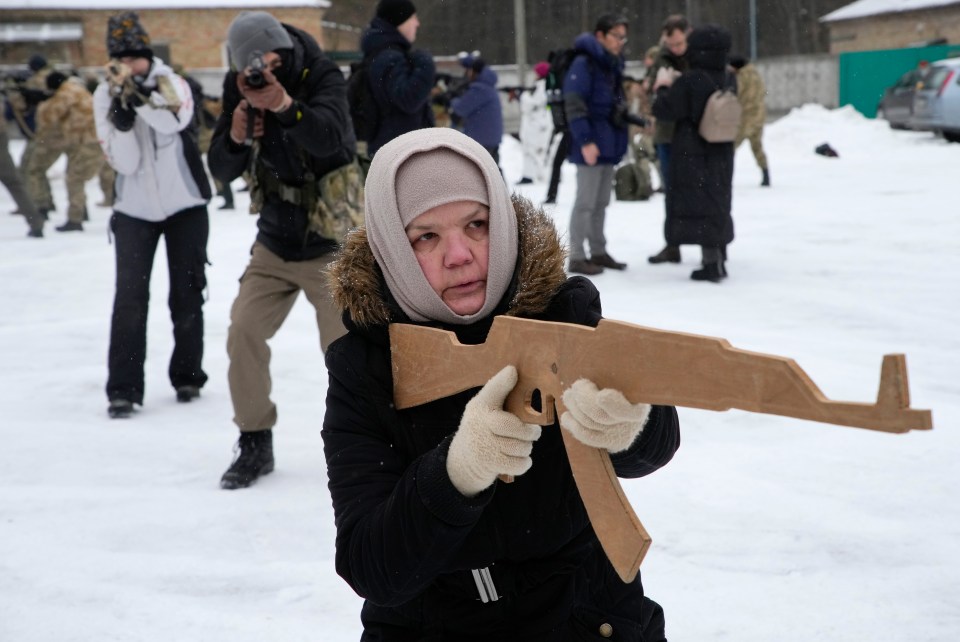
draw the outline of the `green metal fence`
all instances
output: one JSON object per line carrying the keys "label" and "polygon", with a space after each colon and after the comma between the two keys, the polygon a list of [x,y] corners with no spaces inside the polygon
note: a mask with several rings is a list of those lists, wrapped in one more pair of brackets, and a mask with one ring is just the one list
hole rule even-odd
{"label": "green metal fence", "polygon": [[917,67],[920,62],[925,60],[929,62],[955,56],[960,56],[960,45],[940,45],[934,46],[845,53],[839,55],[839,105],[843,106],[849,104],[868,117],[875,117],[878,104],[883,95],[885,89],[893,84],[906,72]]}

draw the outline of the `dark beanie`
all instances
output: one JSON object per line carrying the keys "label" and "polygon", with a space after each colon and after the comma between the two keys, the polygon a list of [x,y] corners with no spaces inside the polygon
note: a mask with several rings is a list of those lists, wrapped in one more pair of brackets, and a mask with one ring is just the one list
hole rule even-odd
{"label": "dark beanie", "polygon": [[376,12],[376,16],[384,20],[394,26],[399,26],[416,13],[416,9],[413,3],[409,0],[380,0],[377,6]]}
{"label": "dark beanie", "polygon": [[34,54],[29,58],[28,62],[28,66],[30,70],[34,71],[38,71],[42,69],[47,66],[47,61],[45,57],[39,54]]}
{"label": "dark beanie", "polygon": [[46,77],[46,85],[48,89],[55,92],[67,80],[67,76],[61,72],[57,71],[53,71]]}
{"label": "dark beanie", "polygon": [[125,12],[108,18],[106,42],[108,54],[112,58],[130,57],[153,58],[153,53],[150,47],[150,40],[149,36],[139,21],[138,13],[132,12]]}

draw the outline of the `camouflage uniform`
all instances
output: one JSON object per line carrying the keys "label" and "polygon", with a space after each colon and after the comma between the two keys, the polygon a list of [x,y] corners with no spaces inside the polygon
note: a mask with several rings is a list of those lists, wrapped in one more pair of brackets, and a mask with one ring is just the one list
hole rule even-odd
{"label": "camouflage uniform", "polygon": [[[45,174],[35,179],[31,178],[28,171],[34,156],[39,152],[44,153],[44,144],[36,139],[35,131],[24,132],[27,142],[20,160],[19,168],[34,203],[41,210],[54,210],[54,206],[50,186]],[[23,88],[35,92],[47,93],[46,79],[49,74],[53,72],[53,68],[45,64],[43,67],[35,71],[33,75],[23,83]],[[13,93],[10,100],[11,105],[15,111],[22,115],[25,122],[31,122],[37,111],[37,106],[29,104],[22,96]]]}
{"label": "camouflage uniform", "polygon": [[[17,206],[19,212],[25,216],[31,231],[31,236],[42,236],[43,218],[37,211],[28,193],[21,175],[11,157],[8,146],[9,142],[5,125],[0,127],[0,182],[6,187]],[[4,101],[0,99],[0,107]]]}
{"label": "camouflage uniform", "polygon": [[[46,172],[62,153],[67,155],[66,185],[69,199],[68,220],[73,223],[82,223],[86,212],[85,183],[98,173],[104,161],[103,153],[98,143],[93,116],[93,98],[83,85],[73,80],[65,80],[51,98],[39,105],[37,117],[36,148],[27,170],[31,185],[46,184],[46,195],[49,195],[49,184],[46,180]],[[43,202],[44,191],[34,195],[37,202]]]}
{"label": "camouflage uniform", "polygon": [[767,158],[762,146],[762,135],[766,116],[765,109],[765,101],[766,91],[762,78],[754,65],[748,63],[736,72],[737,77],[738,97],[742,107],[742,112],[740,128],[735,141],[735,150],[746,138],[750,143],[751,149],[760,169],[766,172],[768,168]]}

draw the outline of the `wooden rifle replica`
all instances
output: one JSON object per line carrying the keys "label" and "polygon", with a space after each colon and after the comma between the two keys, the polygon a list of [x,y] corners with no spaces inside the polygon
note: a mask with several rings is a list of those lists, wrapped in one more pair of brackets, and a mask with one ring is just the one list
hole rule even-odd
{"label": "wooden rifle replica", "polygon": [[[625,322],[602,320],[597,327],[497,316],[483,345],[461,345],[453,332],[406,324],[390,325],[395,405],[401,410],[481,386],[506,365],[514,364],[518,371],[518,383],[505,402],[505,408],[525,422],[544,426],[554,424],[554,405],[561,416],[565,410],[561,394],[579,378],[588,378],[600,388],[618,388],[630,402],[724,411],[731,408],[893,433],[932,429],[931,411],[910,409],[905,355],[885,355],[876,404],[830,401],[792,359],[733,348],[726,340],[644,327]],[[574,478],[592,525],[611,564],[625,583],[633,580],[652,541],[623,492],[606,450],[586,446],[563,429],[562,436]],[[535,390],[541,394],[540,411],[532,406]]]}

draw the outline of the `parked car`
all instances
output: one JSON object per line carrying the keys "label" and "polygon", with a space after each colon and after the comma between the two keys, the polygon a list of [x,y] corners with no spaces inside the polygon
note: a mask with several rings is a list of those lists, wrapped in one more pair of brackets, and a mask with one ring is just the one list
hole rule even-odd
{"label": "parked car", "polygon": [[886,89],[877,109],[877,117],[886,119],[889,123],[890,127],[896,129],[905,129],[909,127],[913,111],[914,93],[918,84],[922,82],[926,74],[927,68],[918,68],[909,71],[902,75],[895,84]]}
{"label": "parked car", "polygon": [[960,142],[960,57],[938,61],[930,64],[930,72],[914,92],[913,113],[909,123],[912,128],[942,132],[945,139],[951,142]]}

